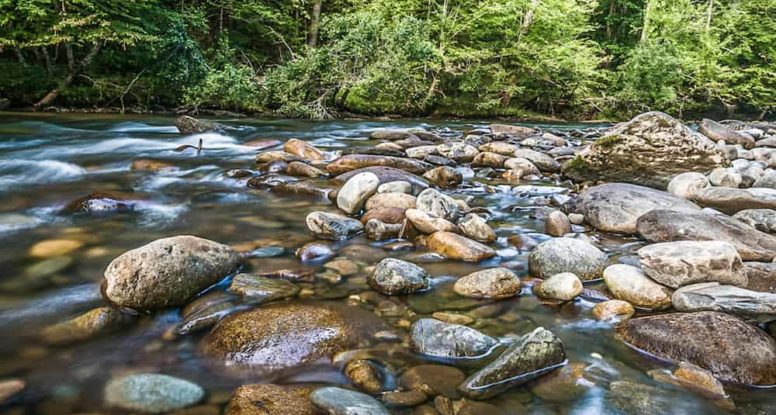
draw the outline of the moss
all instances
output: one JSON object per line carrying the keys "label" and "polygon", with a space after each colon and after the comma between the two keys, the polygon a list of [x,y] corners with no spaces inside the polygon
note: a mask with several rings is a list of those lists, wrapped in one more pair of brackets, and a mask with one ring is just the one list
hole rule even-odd
{"label": "moss", "polygon": [[595,145],[599,147],[607,149],[612,147],[624,141],[622,137],[613,133],[612,135],[607,135],[602,137],[595,141]]}

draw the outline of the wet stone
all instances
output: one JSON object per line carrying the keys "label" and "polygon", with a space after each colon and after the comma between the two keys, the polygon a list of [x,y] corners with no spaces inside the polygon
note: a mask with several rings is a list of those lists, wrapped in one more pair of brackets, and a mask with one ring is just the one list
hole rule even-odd
{"label": "wet stone", "polygon": [[429,249],[440,254],[449,259],[458,260],[469,262],[479,262],[497,255],[495,251],[489,247],[480,243],[462,236],[453,233],[440,231],[433,234],[428,238],[427,245]]}
{"label": "wet stone", "polygon": [[233,279],[228,289],[228,292],[250,298],[250,300],[263,303],[283,299],[295,297],[299,293],[300,289],[297,285],[285,280],[268,278],[250,274],[237,274]]}
{"label": "wet stone", "polygon": [[457,399],[461,396],[457,390],[458,385],[465,379],[464,373],[455,367],[431,364],[424,364],[409,368],[400,375],[399,382],[401,388],[407,390],[418,390],[430,397],[441,395],[451,399]]}
{"label": "wet stone", "polygon": [[374,289],[384,294],[390,295],[411,294],[428,288],[429,284],[429,274],[422,268],[409,262],[391,258],[386,258],[377,264],[368,279],[369,285]]}
{"label": "wet stone", "polygon": [[44,328],[40,334],[41,340],[45,343],[55,345],[63,345],[83,341],[101,334],[113,331],[131,321],[131,316],[123,314],[120,310],[107,306],[94,309],[81,315],[66,321]]}
{"label": "wet stone", "polygon": [[348,363],[343,371],[345,375],[355,387],[364,392],[372,395],[376,395],[383,391],[383,384],[380,371],[373,363],[367,360],[355,360]]}
{"label": "wet stone", "polygon": [[109,381],[104,390],[104,400],[107,405],[125,410],[153,413],[161,413],[183,408],[196,404],[204,398],[205,392],[200,386],[186,380],[160,374],[144,373],[146,374],[136,374],[115,378]]}
{"label": "wet stone", "polygon": [[621,264],[617,264],[607,267],[604,271],[604,280],[608,289],[616,299],[625,301],[637,307],[655,310],[660,310],[670,308],[672,304],[671,299],[672,291],[668,288],[659,284],[648,277],[644,273],[641,269],[629,265]]}
{"label": "wet stone", "polygon": [[740,257],[734,246],[726,242],[712,241],[678,241],[654,244],[641,248],[638,252],[640,264],[647,275],[657,282],[672,288],[677,288],[684,285],[701,282],[717,282],[739,286],[746,286],[747,281],[746,276],[742,271],[743,265]]}
{"label": "wet stone", "polygon": [[487,298],[500,299],[513,297],[519,294],[521,290],[521,283],[519,277],[511,270],[504,268],[494,268],[476,272],[463,277],[457,280],[454,286],[454,291],[462,296],[474,298]]}
{"label": "wet stone", "polygon": [[241,386],[234,391],[225,411],[225,415],[284,415],[288,414],[301,415],[317,415],[317,410],[313,405],[309,398],[312,388],[295,386],[285,386],[270,384],[251,384]]}
{"label": "wet stone", "polygon": [[593,316],[598,320],[606,321],[607,320],[626,320],[632,316],[635,312],[634,307],[626,301],[618,300],[608,300],[597,304],[593,307],[592,312]]}
{"label": "wet stone", "polygon": [[324,387],[316,390],[309,396],[314,405],[332,415],[350,415],[354,414],[373,415],[390,415],[390,413],[380,402],[366,394],[336,387]]}
{"label": "wet stone", "polygon": [[529,255],[529,270],[535,276],[541,278],[548,278],[553,275],[565,272],[571,272],[584,281],[601,278],[604,269],[608,263],[607,255],[591,244],[582,240],[561,237],[563,238],[553,238],[538,245]]}
{"label": "wet stone", "polygon": [[581,280],[575,274],[566,272],[553,275],[535,285],[533,290],[536,295],[542,298],[563,301],[571,301],[582,293],[583,287]]}
{"label": "wet stone", "polygon": [[459,222],[459,226],[464,235],[478,242],[489,243],[495,241],[496,237],[495,231],[488,225],[485,219],[478,215],[472,213],[468,214]]}
{"label": "wet stone", "polygon": [[460,325],[445,323],[436,319],[423,318],[412,324],[410,338],[410,346],[413,351],[420,354],[438,358],[455,358],[483,356],[498,344],[497,340],[490,337],[474,329]]}
{"label": "wet stone", "polygon": [[343,240],[348,239],[362,232],[364,228],[360,221],[344,216],[320,211],[311,213],[307,216],[306,221],[308,229],[318,237],[322,239],[339,240]]}

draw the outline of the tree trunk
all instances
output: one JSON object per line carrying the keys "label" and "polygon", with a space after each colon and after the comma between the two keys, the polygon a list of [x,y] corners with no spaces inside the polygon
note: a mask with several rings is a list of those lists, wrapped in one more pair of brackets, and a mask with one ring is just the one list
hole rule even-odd
{"label": "tree trunk", "polygon": [[44,63],[47,74],[50,75],[52,74],[51,61],[50,56],[46,47],[44,46],[45,47],[41,47],[41,52],[44,59]]}
{"label": "tree trunk", "polygon": [[68,70],[71,72],[75,69],[76,65],[72,47],[69,43],[65,43],[65,48],[68,66]]}
{"label": "tree trunk", "polygon": [[27,65],[27,63],[23,53],[20,48],[15,48],[15,52],[17,56],[17,58],[19,62],[22,67],[26,67]]}
{"label": "tree trunk", "polygon": [[648,34],[653,5],[653,0],[647,0],[646,3],[644,12],[642,32],[641,31],[640,43],[644,43],[648,38]]}
{"label": "tree trunk", "polygon": [[607,21],[606,26],[606,31],[607,39],[611,41],[614,36],[614,28],[611,20],[615,16],[616,12],[616,0],[610,0],[609,4],[609,8]]}
{"label": "tree trunk", "polygon": [[311,20],[309,25],[308,34],[308,41],[307,43],[310,48],[316,48],[318,44],[318,40],[320,25],[320,21],[322,4],[323,0],[314,0],[311,16]]}
{"label": "tree trunk", "polygon": [[99,52],[102,46],[102,42],[95,42],[91,49],[81,62],[75,66],[72,70],[70,70],[66,78],[60,83],[58,87],[52,90],[38,102],[33,106],[36,108],[44,107],[50,105],[58,97],[61,92],[72,84],[78,75],[90,65],[92,61]]}
{"label": "tree trunk", "polygon": [[709,31],[711,27],[712,16],[713,14],[714,2],[713,0],[709,0],[708,6],[707,17],[706,27],[706,31]]}

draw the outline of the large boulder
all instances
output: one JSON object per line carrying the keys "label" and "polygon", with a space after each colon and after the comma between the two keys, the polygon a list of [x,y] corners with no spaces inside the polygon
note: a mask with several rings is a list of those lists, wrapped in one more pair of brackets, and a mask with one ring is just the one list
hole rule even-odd
{"label": "large boulder", "polygon": [[740,221],[724,215],[715,214],[684,212],[665,210],[655,210],[642,215],[637,222],[637,228],[640,235],[651,242],[665,242],[686,240],[695,241],[724,241],[733,245],[745,261],[771,261],[776,255],[776,237],[762,232]]}
{"label": "large boulder", "polygon": [[473,399],[488,399],[512,387],[526,383],[538,377],[563,365],[566,359],[564,346],[558,337],[546,329],[540,327],[518,339],[494,361],[473,374],[462,383],[458,390],[464,395]]}
{"label": "large boulder", "polygon": [[529,255],[529,269],[532,275],[545,279],[557,274],[570,271],[584,281],[601,278],[604,269],[608,263],[608,258],[606,254],[593,245],[583,240],[562,237],[548,240],[537,246]]}
{"label": "large boulder", "polygon": [[701,206],[713,208],[725,213],[732,215],[744,210],[755,209],[776,209],[776,189],[764,188],[755,188],[743,189],[720,187],[710,187],[697,192],[692,199]]}
{"label": "large boulder", "polygon": [[743,287],[747,285],[747,278],[744,272],[741,258],[733,245],[726,242],[716,241],[679,241],[653,244],[642,248],[638,251],[639,260],[643,270],[652,279],[671,288],[675,288],[700,282],[719,282]]}
{"label": "large boulder", "polygon": [[563,166],[563,174],[576,181],[595,181],[600,180],[636,183],[665,190],[669,181],[677,174],[691,171],[696,172],[706,172],[718,167],[727,165],[728,161],[725,155],[713,141],[691,130],[679,121],[662,112],[649,112],[640,115],[628,122],[615,126],[589,147]]}
{"label": "large boulder", "polygon": [[693,203],[665,192],[637,185],[621,183],[610,183],[586,189],[566,205],[565,209],[570,213],[578,213],[584,215],[586,222],[597,229],[603,231],[630,234],[637,233],[637,219],[649,211],[660,209],[672,210],[680,212],[698,212],[701,208]]}
{"label": "large boulder", "polygon": [[230,316],[221,321],[203,341],[201,349],[203,354],[210,358],[222,360],[227,366],[246,367],[265,374],[310,364],[323,358],[329,358],[341,351],[366,345],[372,333],[380,330],[381,324],[373,314],[359,308],[328,303],[318,304],[289,302],[266,305],[256,309]]}
{"label": "large boulder", "polygon": [[761,330],[733,316],[718,312],[704,311],[692,313],[674,313],[643,317],[628,320],[619,324],[617,328],[618,337],[632,346],[659,358],[668,360],[674,363],[687,362],[708,370],[721,380],[727,382],[763,386],[776,384],[776,341]]}
{"label": "large boulder", "polygon": [[103,285],[103,296],[113,304],[138,310],[147,310],[182,305],[204,289],[214,284],[236,270],[240,261],[239,255],[228,246],[212,241],[192,236],[175,236],[154,241],[144,246],[127,252],[114,259],[105,270]]}

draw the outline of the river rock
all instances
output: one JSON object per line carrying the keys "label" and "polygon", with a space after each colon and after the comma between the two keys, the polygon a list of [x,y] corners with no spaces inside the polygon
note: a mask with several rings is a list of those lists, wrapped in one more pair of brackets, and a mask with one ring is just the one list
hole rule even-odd
{"label": "river rock", "polygon": [[656,188],[663,189],[675,175],[686,172],[706,172],[718,167],[725,167],[729,163],[725,155],[713,141],[691,130],[679,121],[661,112],[650,112],[639,115],[628,122],[617,125],[563,167],[563,174],[576,181],[590,181],[603,180],[636,183]]}
{"label": "river rock", "polygon": [[527,159],[537,167],[541,172],[557,172],[561,170],[561,165],[552,157],[546,154],[530,149],[518,149],[513,153],[513,157],[516,158]]}
{"label": "river rock", "polygon": [[458,385],[465,379],[465,375],[459,369],[449,366],[430,364],[422,364],[408,369],[402,373],[399,379],[399,384],[402,389],[420,391],[430,397],[441,395],[451,399],[459,399],[460,395],[457,390]]}
{"label": "river rock", "polygon": [[513,297],[519,294],[521,290],[521,282],[518,276],[511,270],[504,268],[493,268],[475,272],[458,279],[454,285],[454,291],[460,295],[473,298],[485,298],[500,299]]}
{"label": "river rock", "polygon": [[634,347],[662,359],[668,360],[674,363],[687,362],[708,370],[721,381],[764,386],[776,384],[776,341],[761,330],[733,316],[721,312],[703,311],[691,313],[675,313],[635,318],[621,323],[616,328],[619,338]]}
{"label": "river rock", "polygon": [[377,192],[377,189],[380,184],[379,178],[373,173],[365,172],[352,177],[345,184],[339,191],[337,197],[337,206],[348,214],[354,214],[360,211],[364,206],[367,199]]}
{"label": "river rock", "polygon": [[489,243],[496,240],[496,236],[495,232],[487,223],[485,219],[478,215],[473,213],[469,213],[459,222],[459,226],[464,235],[478,242]]}
{"label": "river rock", "polygon": [[369,210],[360,218],[361,222],[365,225],[370,219],[375,219],[387,224],[402,224],[406,218],[405,209],[396,207],[382,207]]}
{"label": "river rock", "polygon": [[310,398],[314,405],[327,413],[331,415],[390,415],[390,412],[379,401],[372,397],[363,393],[336,387],[323,387],[316,390],[310,394]]}
{"label": "river rock", "polygon": [[408,157],[418,159],[422,159],[429,155],[435,155],[439,154],[437,150],[437,145],[423,145],[421,146],[412,147],[406,149],[405,152]]}
{"label": "river rock", "polygon": [[592,312],[593,316],[598,320],[613,320],[611,319],[625,320],[631,317],[635,312],[634,307],[629,302],[620,300],[608,300],[597,304],[593,307]]}
{"label": "river rock", "polygon": [[462,236],[449,232],[444,232],[440,231],[431,235],[426,242],[429,249],[440,254],[449,259],[458,260],[469,262],[479,262],[488,258],[494,257],[496,253],[493,249],[480,243]]}
{"label": "river rock", "polygon": [[186,380],[161,374],[145,373],[143,374],[133,374],[112,379],[107,384],[104,391],[104,401],[109,406],[125,410],[152,413],[162,413],[184,408],[196,404],[204,398],[206,392],[199,386]]}
{"label": "river rock", "polygon": [[378,193],[369,198],[366,203],[365,208],[368,212],[374,209],[381,208],[399,208],[405,210],[415,208],[417,205],[417,198],[409,194],[401,193]]}
{"label": "river rock", "polygon": [[83,241],[75,239],[48,239],[34,244],[29,250],[29,256],[37,258],[46,258],[67,255],[83,247],[84,243]]}
{"label": "river rock", "polygon": [[357,220],[342,215],[318,211],[309,214],[306,218],[306,223],[309,230],[319,238],[333,240],[343,240],[348,239],[360,233],[364,230],[364,225]]}
{"label": "river rock", "polygon": [[765,292],[776,293],[776,262],[770,262],[766,263],[762,262],[744,262],[744,273],[746,274],[748,281],[746,288],[750,290]]}
{"label": "river rock", "polygon": [[369,275],[368,280],[369,285],[378,292],[388,295],[401,295],[412,294],[429,288],[429,274],[422,268],[412,263],[392,258],[386,258],[379,262],[374,268],[373,272]]}
{"label": "river rock", "polygon": [[63,345],[82,341],[93,337],[116,329],[131,320],[130,316],[123,314],[120,310],[106,306],[94,309],[74,318],[65,321],[45,328],[40,332],[40,338],[44,343],[54,345]]}
{"label": "river rock", "polygon": [[410,347],[414,352],[437,358],[451,358],[474,357],[482,356],[491,351],[499,342],[495,339],[467,326],[446,323],[432,318],[423,318],[414,322],[410,330]]}
{"label": "river rock", "polygon": [[536,130],[534,128],[516,125],[500,124],[491,124],[489,127],[492,133],[496,135],[506,135],[515,136],[521,138],[525,138],[530,136],[536,133]]}
{"label": "river rock", "polygon": [[685,286],[674,292],[672,299],[674,308],[680,311],[719,311],[764,323],[776,320],[776,294],[755,291],[728,285],[723,285],[715,283],[702,283]]}
{"label": "river rock", "polygon": [[[407,182],[416,188],[423,189],[429,187],[429,182],[425,179],[419,176],[399,169],[388,167],[367,167],[350,171],[335,177],[335,181],[341,182],[345,182],[355,175],[367,172],[373,173],[380,179],[380,183],[382,184],[399,181]],[[384,194],[389,192],[380,192]]]}
{"label": "river rock", "polygon": [[423,177],[427,179],[442,188],[453,188],[461,184],[463,180],[462,174],[454,168],[449,166],[439,166],[425,173]]}
{"label": "river rock", "polygon": [[285,142],[283,149],[287,153],[295,155],[303,159],[310,160],[323,160],[324,157],[323,153],[308,142],[301,140],[292,138]]}
{"label": "river rock", "polygon": [[466,163],[470,162],[478,155],[479,151],[476,147],[460,142],[448,143],[438,145],[437,148],[438,153],[442,156],[460,163]]}
{"label": "river rock", "polygon": [[699,126],[698,131],[715,142],[722,141],[728,144],[737,144],[749,149],[755,146],[755,141],[752,137],[709,119],[703,119]]}
{"label": "river rock", "polygon": [[447,220],[433,215],[417,209],[407,209],[405,212],[406,217],[418,231],[427,234],[433,234],[434,232],[441,231],[460,233],[461,231],[458,226]]}
{"label": "river rock", "polygon": [[417,209],[441,218],[454,222],[461,216],[461,206],[457,200],[434,189],[426,189],[417,196]]}
{"label": "river rock", "polygon": [[739,189],[719,187],[711,187],[702,190],[695,195],[693,200],[702,206],[713,208],[730,215],[733,215],[743,210],[754,209],[776,209],[776,189],[764,188]]}
{"label": "river rock", "polygon": [[295,161],[288,163],[286,170],[286,174],[293,176],[316,178],[326,176],[327,174],[321,170],[317,168],[302,162]]}
{"label": "river rock", "polygon": [[318,411],[310,400],[309,396],[312,391],[311,387],[287,386],[268,384],[250,384],[241,386],[234,391],[224,413],[226,415],[316,415]]}
{"label": "river rock", "polygon": [[736,188],[740,187],[743,181],[743,176],[734,169],[730,168],[717,167],[711,172],[708,177],[710,184],[714,186]]}
{"label": "river rock", "polygon": [[237,275],[233,278],[228,290],[231,293],[247,297],[253,302],[258,302],[262,303],[295,297],[300,292],[300,287],[293,283],[282,279],[270,278],[249,274],[242,273]]}
{"label": "river rock", "polygon": [[377,193],[403,193],[410,194],[412,191],[412,183],[405,181],[391,181],[393,182],[382,183],[378,188]]}
{"label": "river rock", "polygon": [[234,314],[222,320],[202,342],[201,352],[209,358],[222,360],[229,366],[250,368],[253,373],[271,373],[312,363],[323,358],[328,358],[341,351],[361,346],[370,338],[371,334],[381,329],[381,323],[373,314],[357,307],[326,303],[310,303],[284,302],[266,305],[246,312]]}
{"label": "river rock", "polygon": [[575,274],[568,272],[565,272],[553,275],[535,285],[533,291],[539,297],[547,299],[563,301],[570,301],[574,299],[583,292],[583,286],[581,281]]}
{"label": "river rock", "polygon": [[671,307],[671,290],[647,277],[641,269],[629,265],[621,264],[616,264],[608,267],[604,270],[604,280],[608,289],[616,299],[626,301],[635,306],[652,310],[663,310]]}
{"label": "river rock", "polygon": [[529,255],[529,269],[532,275],[544,279],[563,272],[570,272],[576,275],[583,281],[601,278],[602,272],[609,262],[606,254],[588,242],[579,239],[565,238],[553,238],[538,245]]}
{"label": "river rock", "polygon": [[432,168],[433,166],[425,162],[413,159],[387,156],[353,154],[343,156],[335,160],[327,166],[327,171],[333,175],[339,175],[354,170],[367,167],[390,167],[409,172],[409,173],[421,175]]}
{"label": "river rock", "polygon": [[522,172],[522,176],[533,175],[539,175],[540,171],[533,162],[525,158],[511,158],[506,160],[504,164],[504,168]]}
{"label": "river rock", "polygon": [[685,199],[691,200],[697,192],[709,186],[709,179],[704,174],[696,172],[686,172],[678,175],[672,178],[668,184],[667,191],[675,196]]}
{"label": "river rock", "polygon": [[179,169],[172,164],[163,161],[151,159],[136,159],[131,162],[130,167],[130,171],[143,171],[152,172],[171,171]]}
{"label": "river rock", "polygon": [[672,210],[682,212],[697,212],[701,209],[693,203],[665,192],[636,185],[620,183],[609,183],[584,190],[564,207],[570,213],[578,213],[584,215],[586,221],[595,228],[602,231],[629,234],[637,234],[637,219],[649,211],[659,209]]}
{"label": "river rock", "polygon": [[223,128],[221,125],[211,121],[197,119],[193,117],[184,115],[179,117],[175,120],[175,125],[181,134],[199,134],[208,132],[219,131]]}
{"label": "river rock", "polygon": [[637,222],[637,228],[641,236],[651,242],[665,242],[686,240],[695,241],[723,241],[732,244],[744,260],[751,261],[771,261],[776,255],[776,237],[762,232],[737,220],[724,215],[714,214],[708,214],[703,212],[693,213],[662,210],[654,210],[640,217]]}
{"label": "river rock", "polygon": [[94,192],[75,200],[69,203],[62,209],[62,213],[71,214],[93,214],[98,215],[116,213],[124,213],[132,211],[134,207],[132,203],[119,196],[104,192]]}
{"label": "river rock", "polygon": [[519,147],[517,145],[501,141],[494,141],[481,145],[478,149],[482,152],[490,152],[506,156],[512,156]]}
{"label": "river rock", "polygon": [[557,210],[550,213],[547,218],[545,224],[545,233],[555,237],[559,237],[571,232],[571,223],[568,217],[562,212]]}
{"label": "river rock", "polygon": [[733,217],[733,218],[757,229],[762,232],[771,233],[771,234],[776,233],[776,210],[770,209],[749,209],[738,212]]}
{"label": "river rock", "polygon": [[356,359],[347,363],[344,369],[344,374],[355,387],[371,395],[376,395],[380,393],[384,390],[381,371],[374,362],[364,359]]}
{"label": "river rock", "polygon": [[154,309],[182,305],[198,293],[235,271],[240,261],[239,255],[228,246],[193,236],[177,236],[157,240],[139,248],[126,252],[112,261],[105,270],[103,285],[103,295],[109,301],[119,306],[142,310]]}
{"label": "river rock", "polygon": [[471,163],[472,167],[483,167],[502,168],[504,164],[508,157],[500,154],[489,152],[481,152],[473,159]]}
{"label": "river rock", "polygon": [[641,248],[638,252],[640,264],[645,273],[651,278],[659,283],[675,289],[685,285],[701,282],[716,282],[746,287],[747,281],[741,258],[734,246],[726,242],[716,241],[678,241],[654,244]]}
{"label": "river rock", "polygon": [[524,384],[540,376],[561,366],[566,360],[564,347],[560,339],[551,332],[540,327],[518,339],[495,360],[466,379],[458,389],[462,394],[473,399],[487,399],[515,386]]}
{"label": "river rock", "polygon": [[24,389],[26,385],[23,380],[17,379],[6,379],[1,381],[0,382],[0,405],[4,404],[13,397]]}

